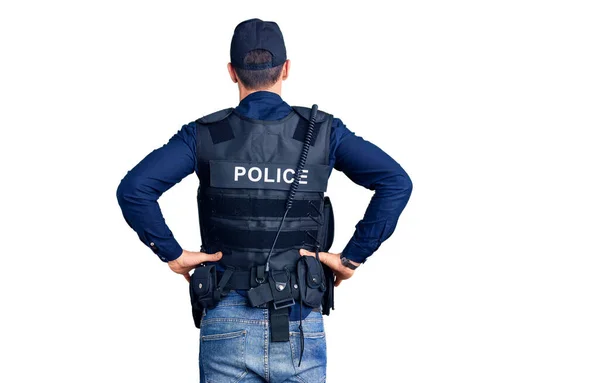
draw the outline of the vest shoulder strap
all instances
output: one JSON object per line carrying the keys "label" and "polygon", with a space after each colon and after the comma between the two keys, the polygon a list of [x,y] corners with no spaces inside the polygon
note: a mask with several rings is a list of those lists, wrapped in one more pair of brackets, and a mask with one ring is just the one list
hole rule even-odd
{"label": "vest shoulder strap", "polygon": [[[311,109],[311,108],[304,107],[298,106],[292,106],[292,107],[297,114],[298,114],[303,118],[308,121],[310,121]],[[329,114],[320,110],[318,110],[316,118],[316,122],[319,123],[323,122],[328,118]]]}
{"label": "vest shoulder strap", "polygon": [[223,120],[229,116],[233,111],[233,108],[228,108],[210,114],[202,117],[196,120],[197,123],[205,124],[209,124],[218,122]]}

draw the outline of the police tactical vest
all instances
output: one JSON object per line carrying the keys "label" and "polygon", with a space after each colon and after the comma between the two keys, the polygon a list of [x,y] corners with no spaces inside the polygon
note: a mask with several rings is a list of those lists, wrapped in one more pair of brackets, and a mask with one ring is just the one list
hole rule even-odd
{"label": "police tactical vest", "polygon": [[[300,157],[310,119],[310,108],[294,107],[292,113],[280,120],[270,121],[249,119],[236,113],[234,109],[225,109],[197,120],[196,150],[200,183],[197,194],[198,208],[203,251],[209,253],[221,251],[223,256],[219,263],[223,267],[248,271],[265,264],[286,207],[286,201]],[[323,251],[332,238],[327,238],[328,225],[323,214],[327,201],[324,197],[330,172],[329,155],[332,115],[318,111],[305,166],[301,171],[298,189],[294,197],[293,204],[283,224],[270,260],[270,269],[293,271],[300,256],[298,251],[301,247],[313,251],[316,245]]]}
{"label": "police tactical vest", "polygon": [[[197,120],[196,141],[197,166],[200,183],[197,194],[203,252],[212,253],[220,251],[224,254],[217,265],[211,264],[197,266],[191,278],[190,297],[195,325],[200,329],[203,313],[217,305],[221,298],[233,290],[246,290],[249,305],[269,309],[270,337],[273,342],[289,341],[289,308],[299,302],[301,316],[299,330],[303,340],[302,317],[303,306],[321,310],[326,316],[333,307],[334,278],[332,270],[321,264],[318,258],[318,251],[328,251],[333,239],[333,214],[329,198],[324,197],[330,172],[329,155],[332,116],[321,111],[314,105],[312,109],[296,107],[284,119],[273,121],[253,120],[237,114],[233,109],[223,110]],[[317,257],[299,256],[300,248],[315,251]],[[301,341],[300,364],[304,348]]]}

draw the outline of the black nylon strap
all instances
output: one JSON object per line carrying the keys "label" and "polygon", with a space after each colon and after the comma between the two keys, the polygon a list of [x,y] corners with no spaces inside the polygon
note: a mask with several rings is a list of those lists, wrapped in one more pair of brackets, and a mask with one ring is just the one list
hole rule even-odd
{"label": "black nylon strap", "polygon": [[277,310],[276,310],[271,303],[269,306],[269,313],[271,336],[271,342],[284,342],[289,341],[289,310],[287,307]]}
{"label": "black nylon strap", "polygon": [[[279,199],[238,198],[231,196],[215,196],[213,201],[211,201],[211,212],[212,216],[230,217],[279,217],[283,215],[285,210],[285,200]],[[287,217],[304,217],[310,215],[315,216],[315,207],[319,207],[321,203],[320,199],[314,199],[312,200],[297,200],[288,213]]]}
{"label": "black nylon strap", "polygon": [[[269,249],[271,246],[276,233],[267,231],[258,231],[217,227],[215,227],[207,234],[209,238],[209,243],[221,243],[225,240],[228,246],[233,248],[250,249]],[[318,230],[310,230],[308,231],[282,231],[279,236],[277,243],[277,249],[296,247],[299,244],[312,242],[311,235],[316,238]]]}
{"label": "black nylon strap", "polygon": [[[256,281],[258,273],[254,269],[250,271],[245,271],[237,270],[233,272],[227,283],[226,289],[230,290],[250,290],[260,285]],[[292,297],[297,301],[300,297],[299,289],[293,286],[298,286],[295,270],[290,273],[291,279],[290,283],[292,292]],[[264,292],[265,296],[269,296],[270,298],[261,303],[272,301],[273,297],[269,283],[265,283],[259,286],[265,286],[265,288],[269,293]],[[219,281],[222,281],[224,273],[218,272]],[[259,271],[260,266],[255,269]],[[263,270],[264,266],[262,266]]]}
{"label": "black nylon strap", "polygon": [[218,284],[217,290],[220,292],[223,292],[230,279],[233,275],[235,270],[231,268],[227,268],[221,276],[221,278]]}
{"label": "black nylon strap", "polygon": [[249,290],[252,286],[251,275],[251,271],[238,271],[240,270],[234,272],[230,279],[228,283],[230,289],[235,290]]}

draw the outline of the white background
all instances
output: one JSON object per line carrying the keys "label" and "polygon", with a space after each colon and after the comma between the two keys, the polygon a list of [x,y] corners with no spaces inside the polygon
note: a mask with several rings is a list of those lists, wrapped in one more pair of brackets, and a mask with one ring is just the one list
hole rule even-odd
{"label": "white background", "polygon": [[[293,67],[283,93],[287,103],[308,106],[314,103],[343,120],[350,130],[380,146],[404,167],[414,182],[413,195],[393,235],[365,265],[336,291],[336,309],[326,321],[329,361],[327,382],[600,382],[599,140],[595,136],[600,126],[600,16],[596,1],[468,1],[366,2],[360,7],[346,2],[243,2],[141,1],[3,2],[0,8],[0,60],[2,239],[0,342],[0,382],[196,382],[198,335],[191,318],[186,283],[144,246],[124,221],[115,197],[120,178],[149,152],[165,143],[181,126],[215,110],[237,105],[237,90],[226,73],[231,35],[238,22],[255,16],[280,23]],[[197,179],[192,174],[161,197],[160,206],[173,233],[184,248],[197,251],[200,245],[195,198]],[[334,171],[329,188],[337,220],[333,251],[342,251],[369,202],[371,192],[353,184],[342,174]]]}

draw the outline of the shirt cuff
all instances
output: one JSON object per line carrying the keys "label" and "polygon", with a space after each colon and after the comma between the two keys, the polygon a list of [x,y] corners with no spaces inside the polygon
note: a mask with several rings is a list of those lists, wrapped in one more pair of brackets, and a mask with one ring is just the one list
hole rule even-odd
{"label": "shirt cuff", "polygon": [[348,243],[344,249],[341,254],[342,257],[346,257],[348,260],[359,263],[364,263],[366,260],[373,252],[367,249],[362,248],[355,242],[351,239]]}
{"label": "shirt cuff", "polygon": [[164,262],[168,262],[177,259],[182,254],[183,250],[179,244],[174,240],[157,244],[154,242],[150,242],[146,245]]}

